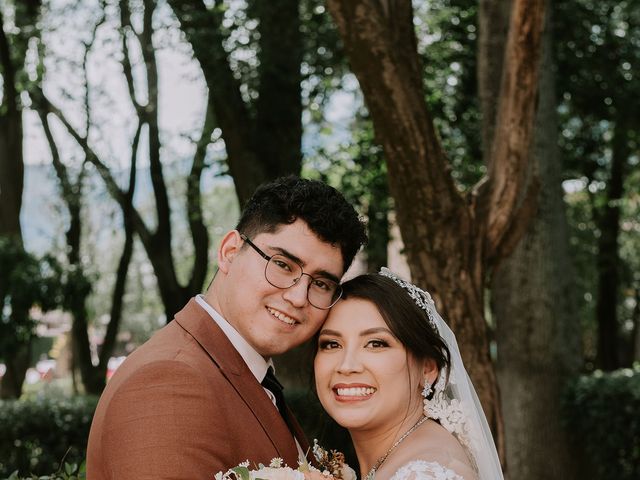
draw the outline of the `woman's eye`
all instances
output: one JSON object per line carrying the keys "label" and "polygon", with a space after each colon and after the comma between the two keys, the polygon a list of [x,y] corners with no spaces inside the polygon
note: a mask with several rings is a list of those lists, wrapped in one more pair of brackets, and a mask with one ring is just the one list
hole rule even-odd
{"label": "woman's eye", "polygon": [[386,341],[382,340],[376,340],[378,339],[374,340],[370,340],[367,344],[367,347],[374,348],[381,348],[388,347],[389,345]]}
{"label": "woman's eye", "polygon": [[338,342],[331,340],[323,340],[319,342],[319,346],[320,350],[331,350],[339,347],[339,346]]}

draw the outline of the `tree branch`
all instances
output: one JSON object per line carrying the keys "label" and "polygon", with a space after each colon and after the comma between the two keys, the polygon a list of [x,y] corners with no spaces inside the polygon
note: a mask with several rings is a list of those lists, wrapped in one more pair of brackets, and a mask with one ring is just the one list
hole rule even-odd
{"label": "tree branch", "polygon": [[521,209],[521,194],[527,188],[531,139],[537,102],[538,78],[538,69],[541,53],[541,39],[544,22],[544,0],[514,0],[506,48],[496,125],[492,143],[487,178],[476,187],[477,201],[477,217],[486,233],[484,248],[484,259],[491,259],[501,255],[500,249],[505,243],[511,243],[504,238],[514,229],[513,224],[517,222],[528,223],[530,218],[518,217],[518,214],[535,212],[532,208]]}
{"label": "tree branch", "polygon": [[158,76],[157,65],[153,40],[153,28],[152,21],[155,8],[155,0],[144,0],[143,30],[140,36],[142,54],[146,70],[148,99],[144,118],[149,128],[149,149],[150,175],[154,193],[158,225],[156,231],[156,238],[162,244],[170,247],[171,241],[170,205],[169,203],[166,184],[163,175],[163,170],[160,155],[161,145],[159,137],[158,112]]}
{"label": "tree branch", "polygon": [[125,291],[127,276],[131,258],[133,253],[134,231],[132,219],[133,205],[133,198],[136,184],[138,147],[142,126],[143,125],[139,122],[133,139],[130,162],[129,186],[125,194],[126,206],[122,209],[123,217],[123,224],[125,232],[125,240],[122,252],[116,273],[116,280],[114,286],[112,297],[112,303],[110,313],[110,320],[108,324],[99,357],[99,363],[102,367],[106,367],[107,362],[113,351],[122,316],[123,299]]}
{"label": "tree branch", "polygon": [[[87,155],[86,160],[93,164],[98,171],[111,195],[124,210],[126,204],[126,197],[125,193],[118,185],[107,166],[100,160],[98,156],[89,145],[86,137],[79,134],[76,130],[69,122],[63,112],[50,102],[41,89],[35,89],[32,95],[34,102],[38,107],[44,109],[44,113],[50,113],[56,116],[63,125],[67,131]],[[138,212],[134,208],[133,215],[135,229],[143,242],[151,242],[152,235]]]}
{"label": "tree branch", "polygon": [[195,56],[201,65],[209,90],[209,102],[213,107],[220,127],[222,131],[228,156],[229,171],[234,180],[237,194],[241,204],[250,197],[257,186],[269,177],[262,160],[257,157],[255,147],[255,126],[240,93],[240,82],[236,80],[229,65],[228,55],[223,46],[226,39],[222,29],[222,10],[218,5],[208,9],[201,0],[168,0],[180,22],[182,29],[193,48]]}
{"label": "tree branch", "polygon": [[[2,68],[3,82],[3,98],[1,108],[6,105],[8,115],[14,114],[18,111],[17,98],[17,91],[15,87],[16,77],[16,70],[11,57],[9,42],[4,30],[4,21],[2,11],[0,8],[0,64]],[[0,116],[5,114],[0,108]]]}
{"label": "tree branch", "polygon": [[188,287],[189,291],[196,291],[202,288],[206,276],[208,263],[209,236],[204,221],[202,209],[202,198],[200,185],[203,170],[206,166],[205,161],[207,148],[210,143],[213,130],[217,125],[211,104],[208,104],[203,129],[194,156],[191,170],[187,179],[187,212],[189,225],[192,235],[195,255],[193,263],[191,279]]}

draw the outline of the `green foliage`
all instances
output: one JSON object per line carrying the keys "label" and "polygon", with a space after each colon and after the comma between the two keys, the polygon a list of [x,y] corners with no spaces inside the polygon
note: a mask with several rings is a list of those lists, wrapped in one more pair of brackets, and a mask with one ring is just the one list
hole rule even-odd
{"label": "green foliage", "polygon": [[[615,263],[620,280],[617,302],[617,313],[621,343],[618,349],[625,365],[633,357],[631,336],[634,322],[640,321],[633,318],[640,286],[639,230],[637,192],[640,188],[638,149],[640,142],[640,121],[636,111],[640,96],[640,78],[633,68],[640,60],[640,3],[629,1],[562,0],[553,3],[553,44],[558,72],[556,76],[559,105],[560,132],[559,143],[563,154],[564,178],[570,181],[571,193],[568,197],[568,215],[571,232],[572,253],[577,272],[576,277],[582,298],[581,311],[586,334],[584,343],[587,366],[591,366],[596,355],[597,331],[595,320],[598,286],[598,270],[595,262],[600,238],[612,234],[610,224],[606,222],[609,207],[620,206],[618,258],[612,258],[603,264]],[[615,192],[616,176],[612,167],[614,158],[621,159],[617,175],[624,183],[621,198],[610,200],[610,192]]]}
{"label": "green foliage", "polygon": [[567,428],[577,445],[581,447],[587,463],[584,470],[595,473],[595,479],[631,480],[640,478],[640,401],[640,365],[636,364],[635,368],[620,370],[610,373],[596,372],[590,375],[581,377],[571,384],[566,393],[563,404],[564,415]]}
{"label": "green foliage", "polygon": [[342,144],[333,152],[321,147],[312,161],[316,168],[309,169],[308,176],[320,179],[333,186],[344,194],[345,198],[356,208],[363,217],[367,218],[369,241],[365,248],[370,271],[378,271],[380,267],[387,265],[387,245],[390,239],[388,214],[392,207],[392,199],[389,192],[386,164],[381,146],[375,140],[372,122],[364,114],[357,118],[353,128],[353,140],[347,144]]}
{"label": "green foliage", "polygon": [[474,0],[434,0],[416,4],[414,21],[418,38],[418,49],[422,59],[424,70],[423,74],[427,105],[434,118],[434,122],[441,136],[444,148],[452,164],[452,175],[462,189],[470,188],[482,177],[485,172],[481,148],[481,119],[477,88],[477,58],[477,22],[478,2]]}
{"label": "green foliage", "polygon": [[59,265],[52,257],[46,256],[41,259],[37,258],[25,251],[19,243],[9,238],[0,237],[0,271],[3,275],[0,279],[0,343],[0,358],[9,358],[23,345],[28,344],[35,334],[35,322],[28,313],[32,306],[38,306],[44,311],[50,310],[61,304],[63,298],[60,280],[61,272]]}
{"label": "green foliage", "polygon": [[[58,471],[51,479],[66,478],[83,478],[75,475],[78,470],[74,465],[80,464],[85,458],[88,435],[97,401],[96,397],[75,397],[68,399],[40,398],[25,400],[0,401],[0,478],[4,478],[16,471],[23,475],[43,475]],[[69,466],[60,466],[65,461]],[[16,476],[9,478],[21,478]]]}
{"label": "green foliage", "polygon": [[17,471],[12,473],[6,480],[86,480],[86,466],[84,462],[81,465],[66,463],[55,473],[48,475],[37,476],[36,474],[26,477],[20,476]]}
{"label": "green foliage", "polygon": [[304,45],[303,60],[301,64],[301,71],[303,75],[302,90],[302,104],[307,108],[311,118],[316,122],[322,122],[324,110],[332,94],[337,90],[345,87],[345,77],[349,72],[347,61],[343,50],[343,46],[335,24],[326,9],[323,0],[302,0],[300,4],[301,20],[301,30]]}

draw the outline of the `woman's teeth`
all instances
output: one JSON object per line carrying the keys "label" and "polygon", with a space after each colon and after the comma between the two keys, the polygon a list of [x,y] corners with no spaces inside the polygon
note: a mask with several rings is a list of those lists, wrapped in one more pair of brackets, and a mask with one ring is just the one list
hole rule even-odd
{"label": "woman's teeth", "polygon": [[351,397],[360,396],[362,397],[372,395],[375,391],[375,389],[371,387],[351,387],[347,388],[338,388],[336,389],[338,396],[349,396]]}

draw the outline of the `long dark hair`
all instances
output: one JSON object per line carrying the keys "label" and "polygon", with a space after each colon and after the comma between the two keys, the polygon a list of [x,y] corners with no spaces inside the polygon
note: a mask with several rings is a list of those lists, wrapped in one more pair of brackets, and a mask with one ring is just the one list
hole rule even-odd
{"label": "long dark hair", "polygon": [[377,308],[387,325],[394,335],[417,360],[433,359],[441,372],[446,367],[449,371],[450,361],[450,352],[445,342],[429,322],[427,313],[416,304],[405,289],[389,278],[378,274],[363,274],[343,283],[342,299],[356,298],[372,302]]}

